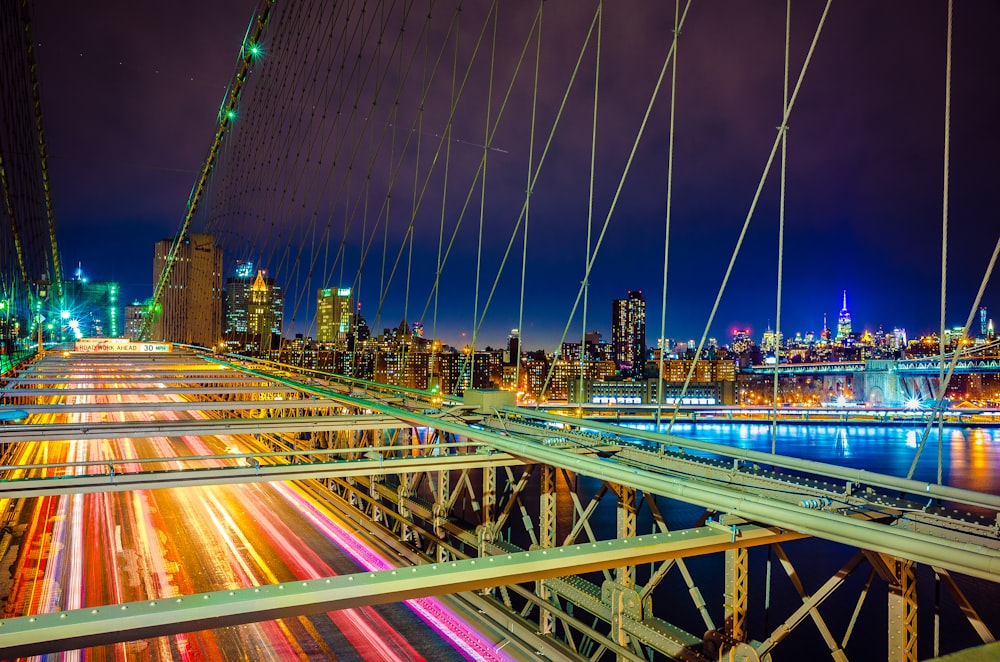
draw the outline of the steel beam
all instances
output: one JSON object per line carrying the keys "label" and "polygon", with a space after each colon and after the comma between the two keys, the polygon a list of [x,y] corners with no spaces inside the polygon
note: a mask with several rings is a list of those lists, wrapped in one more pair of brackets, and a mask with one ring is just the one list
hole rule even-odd
{"label": "steel beam", "polygon": [[237,589],[79,609],[0,621],[0,657],[7,659],[199,630],[349,608],[397,602],[415,598],[461,592],[611,568],[623,563],[638,564],[682,556],[713,553],[747,545],[771,542],[782,533],[753,525],[743,526],[735,543],[729,534],[710,527],[478,558]]}
{"label": "steel beam", "polygon": [[[98,474],[69,475],[0,480],[0,498],[21,498],[83,493],[112,492],[165,488],[329,478],[355,476],[375,476],[412,471],[463,470],[496,466],[512,466],[521,464],[523,460],[501,453],[458,453],[453,454],[348,460],[243,466],[215,467],[123,473],[112,470]],[[235,455],[208,456],[214,460],[244,463],[247,456]],[[188,458],[164,458],[160,460],[166,465],[195,460],[205,461],[204,457]],[[313,451],[311,455],[325,455],[323,451]],[[271,453],[262,455],[287,455],[287,453]],[[96,462],[88,464],[102,466]]]}
{"label": "steel beam", "polygon": [[16,442],[95,439],[166,437],[236,435],[290,432],[404,428],[408,424],[392,416],[319,416],[263,418],[190,419],[134,422],[115,422],[11,425],[0,428],[0,444]]}

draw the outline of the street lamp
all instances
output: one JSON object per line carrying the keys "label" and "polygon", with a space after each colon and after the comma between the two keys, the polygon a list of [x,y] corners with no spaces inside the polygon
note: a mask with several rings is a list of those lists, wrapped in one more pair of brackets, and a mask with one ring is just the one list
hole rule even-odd
{"label": "street lamp", "polygon": [[48,296],[49,281],[44,277],[35,282],[37,298],[36,311],[36,321],[38,329],[38,356],[44,356],[44,332],[43,323],[45,319],[42,313],[42,303]]}

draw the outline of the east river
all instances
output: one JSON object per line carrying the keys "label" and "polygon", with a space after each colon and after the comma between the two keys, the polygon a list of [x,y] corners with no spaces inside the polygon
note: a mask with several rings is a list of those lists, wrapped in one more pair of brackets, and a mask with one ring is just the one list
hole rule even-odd
{"label": "east river", "polygon": [[[778,423],[774,434],[778,454],[905,477],[924,433],[924,425],[897,425],[802,423]],[[1000,494],[1000,426],[944,426],[939,439],[943,484],[993,494]],[[762,640],[781,622],[802,602],[772,554],[770,610],[763,609],[769,551],[765,548],[751,550],[750,581],[751,599],[749,621],[751,638]],[[885,584],[876,575],[845,650],[849,660],[885,660],[887,651],[887,609]],[[674,424],[671,434],[753,451],[771,452],[772,430],[770,423],[699,422]],[[812,539],[786,545],[786,550],[808,593],[815,592],[856,550],[835,543]],[[838,642],[842,640],[869,571],[863,567],[818,609]],[[939,599],[941,655],[982,643],[943,586]],[[931,568],[917,567],[919,659],[932,657],[936,583]],[[829,659],[826,646],[808,618],[774,651],[773,660]],[[960,586],[995,636],[1000,630],[1000,587],[989,582],[956,576]],[[698,583],[708,603],[721,603],[721,558],[690,559],[705,580]],[[671,614],[665,617],[700,635],[701,621],[691,615],[684,586],[678,581],[669,605],[657,604]],[[936,424],[930,431],[913,479],[936,483],[939,433]],[[685,504],[675,504],[666,518],[672,526],[690,526],[701,510]],[[654,423],[624,424],[650,431]]]}

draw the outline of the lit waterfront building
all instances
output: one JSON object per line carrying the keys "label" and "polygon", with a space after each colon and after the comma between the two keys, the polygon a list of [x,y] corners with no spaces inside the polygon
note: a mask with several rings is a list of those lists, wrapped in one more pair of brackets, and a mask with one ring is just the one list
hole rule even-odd
{"label": "lit waterfront building", "polygon": [[629,291],[627,298],[612,300],[612,345],[613,357],[623,375],[641,378],[644,365],[646,346],[646,307],[642,291]]}
{"label": "lit waterfront building", "polygon": [[[151,334],[154,339],[211,347],[221,338],[222,324],[222,251],[210,234],[189,234],[179,246],[166,285],[162,290],[159,309],[155,313]],[[163,271],[174,239],[164,239],[156,242],[154,249],[153,282],[158,282]]]}
{"label": "lit waterfront building", "polygon": [[835,340],[842,343],[848,341],[852,333],[852,326],[851,315],[847,308],[846,291],[844,289],[842,308],[838,316],[837,335],[836,333]]}
{"label": "lit waterfront building", "polygon": [[324,288],[317,291],[317,326],[316,341],[322,344],[345,343],[352,327],[352,293],[351,288]]}

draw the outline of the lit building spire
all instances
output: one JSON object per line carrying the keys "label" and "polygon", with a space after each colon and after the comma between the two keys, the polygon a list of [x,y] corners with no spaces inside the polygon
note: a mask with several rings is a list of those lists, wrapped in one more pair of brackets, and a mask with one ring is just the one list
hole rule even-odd
{"label": "lit building spire", "polygon": [[852,328],[851,315],[847,308],[846,289],[843,292],[843,301],[842,308],[838,317],[838,323],[836,339],[839,343],[846,340],[851,336]]}

